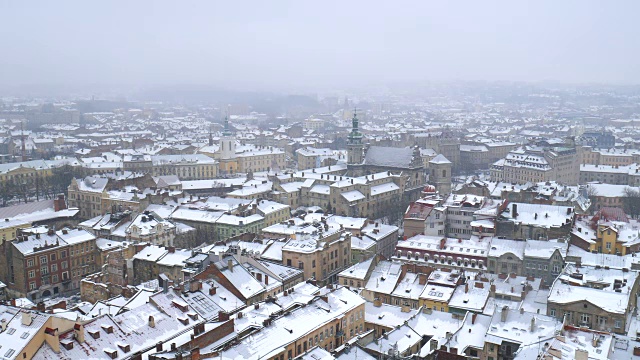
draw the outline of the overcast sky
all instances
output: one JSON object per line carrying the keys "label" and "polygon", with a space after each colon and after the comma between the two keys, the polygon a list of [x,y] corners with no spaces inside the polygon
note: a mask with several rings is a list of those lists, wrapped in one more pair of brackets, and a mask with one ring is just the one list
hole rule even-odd
{"label": "overcast sky", "polygon": [[290,87],[313,89],[395,81],[451,80],[507,80],[624,83],[640,83],[640,1],[501,1],[384,1],[201,1],[85,1],[0,1],[0,84],[11,86],[48,84],[80,85],[95,84],[142,85],[165,84],[201,84],[236,88],[283,89]]}

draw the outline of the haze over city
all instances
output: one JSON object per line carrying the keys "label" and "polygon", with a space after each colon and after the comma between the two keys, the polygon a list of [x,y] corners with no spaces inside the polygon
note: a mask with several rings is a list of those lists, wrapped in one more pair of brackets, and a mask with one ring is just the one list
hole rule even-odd
{"label": "haze over city", "polygon": [[311,90],[403,82],[468,80],[635,84],[640,80],[640,68],[636,65],[640,50],[636,14],[640,12],[640,4],[634,1],[624,1],[613,4],[594,1],[562,1],[511,2],[503,1],[423,2],[333,1],[317,3],[290,1],[264,2],[217,2],[199,1],[182,4],[162,1],[108,2],[65,1],[61,2],[38,1],[34,2],[4,2],[0,6],[0,27],[4,29],[0,45],[4,54],[0,59],[0,85],[2,89],[44,86],[66,86],[86,89],[93,85],[143,86],[156,85],[206,85],[239,90]]}
{"label": "haze over city", "polygon": [[640,80],[637,1],[461,1],[457,2],[307,1],[127,1],[0,2],[0,269],[0,360],[118,359],[123,360],[628,360],[640,358]]}

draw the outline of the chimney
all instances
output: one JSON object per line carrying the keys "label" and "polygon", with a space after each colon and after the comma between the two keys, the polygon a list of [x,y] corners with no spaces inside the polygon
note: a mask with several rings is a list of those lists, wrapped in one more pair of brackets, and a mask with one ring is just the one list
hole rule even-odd
{"label": "chimney", "polygon": [[577,348],[575,351],[574,358],[576,360],[588,360],[588,351],[581,349]]}
{"label": "chimney", "polygon": [[465,293],[468,293],[469,289],[469,284],[467,283],[469,282],[465,283]]}
{"label": "chimney", "polygon": [[7,327],[7,320],[4,318],[3,317],[0,321],[0,325],[1,329],[2,332],[6,331]]}
{"label": "chimney", "polygon": [[520,314],[524,314],[524,309],[522,305],[519,310]]}
{"label": "chimney", "polygon": [[60,342],[58,328],[51,328],[47,327],[45,330],[45,339],[46,343],[50,346],[55,353],[60,353]]}
{"label": "chimney", "polygon": [[379,298],[375,298],[373,302],[374,307],[381,307],[382,303],[380,299]]}
{"label": "chimney", "polygon": [[229,320],[229,315],[228,313],[223,311],[219,311],[218,316],[218,321],[225,321]]}
{"label": "chimney", "polygon": [[196,347],[191,349],[191,360],[200,360],[200,351],[199,347]]}
{"label": "chimney", "polygon": [[216,294],[216,289],[218,289],[214,286],[211,286],[209,289],[209,295],[211,296]]}
{"label": "chimney", "polygon": [[535,330],[536,326],[536,321],[535,317],[532,317],[531,320],[530,324],[530,328],[529,330],[532,334]]}
{"label": "chimney", "polygon": [[572,212],[572,210],[569,206],[567,209],[567,215],[570,215]]}
{"label": "chimney", "polygon": [[230,271],[233,272],[233,261],[230,257],[228,260],[227,258],[227,266]]}
{"label": "chimney", "polygon": [[427,281],[427,274],[421,273],[417,276],[419,276],[419,285],[426,285]]}
{"label": "chimney", "polygon": [[265,285],[268,285],[269,283],[269,277],[266,273],[264,276],[264,281]]}
{"label": "chimney", "polygon": [[54,231],[52,228],[49,228],[47,232],[48,237],[49,236],[53,236],[55,232]]}
{"label": "chimney", "polygon": [[29,312],[22,312],[21,318],[22,324],[22,325],[29,326],[31,325],[33,318],[32,319],[32,314]]}
{"label": "chimney", "polygon": [[199,280],[192,280],[189,284],[189,291],[192,292],[196,292],[201,290],[202,288],[202,282]]}
{"label": "chimney", "polygon": [[74,336],[77,341],[81,344],[85,342],[85,330],[83,325],[79,323],[75,323],[74,328]]}
{"label": "chimney", "polygon": [[517,218],[517,204],[513,203],[515,204],[512,204],[512,215],[511,213],[513,219]]}
{"label": "chimney", "polygon": [[501,322],[506,322],[508,314],[509,309],[508,306],[503,306],[502,310],[501,311]]}
{"label": "chimney", "polygon": [[401,307],[401,312],[407,313],[411,310],[409,305],[408,303],[404,303]]}
{"label": "chimney", "polygon": [[176,251],[175,247],[171,246],[169,247],[168,248],[168,252],[171,253],[175,253],[175,249]]}
{"label": "chimney", "polygon": [[154,328],[155,328],[155,320],[153,316],[151,314],[148,318],[148,323],[149,327]]}
{"label": "chimney", "polygon": [[63,194],[59,194],[57,199],[55,200],[54,201],[54,211],[57,212],[61,210],[67,209],[67,207],[64,195]]}
{"label": "chimney", "polygon": [[474,312],[472,315],[472,317],[471,321],[472,325],[475,324],[476,319],[477,317],[477,313]]}
{"label": "chimney", "polygon": [[156,345],[156,352],[162,352],[163,350],[163,344],[162,342],[158,342]]}

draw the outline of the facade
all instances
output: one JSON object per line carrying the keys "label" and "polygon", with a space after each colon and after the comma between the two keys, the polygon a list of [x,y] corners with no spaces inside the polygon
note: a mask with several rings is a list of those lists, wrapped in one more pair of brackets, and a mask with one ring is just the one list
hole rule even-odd
{"label": "facade", "polygon": [[178,155],[157,155],[151,156],[152,167],[151,172],[153,176],[162,176],[173,175],[177,176],[182,180],[195,180],[216,178],[218,170],[218,164],[214,159],[202,154],[182,154]]}
{"label": "facade", "polygon": [[504,158],[492,164],[491,169],[491,178],[495,181],[502,181],[520,184],[531,182],[536,183],[550,181],[556,181],[559,183],[569,185],[577,185],[579,178],[579,159],[575,148],[567,147],[552,147],[536,145],[534,146],[526,146],[512,151]]}
{"label": "facade", "polygon": [[615,208],[603,207],[593,216],[583,216],[576,221],[571,232],[571,244],[587,251],[607,254],[626,255],[633,254],[640,251],[640,235],[637,230],[640,226],[637,220],[630,219],[620,208]]}
{"label": "facade", "polygon": [[319,284],[332,283],[337,279],[337,274],[351,265],[351,234],[343,231],[334,231],[326,234],[315,234],[297,235],[286,243],[282,248],[282,263],[287,266],[297,268],[304,271],[304,279],[315,279]]}
{"label": "facade", "polygon": [[598,267],[583,266],[578,268],[573,265],[568,265],[551,287],[548,299],[547,314],[576,327],[586,326],[590,329],[613,332],[617,334],[622,334],[626,332],[628,317],[635,307],[637,302],[638,280],[637,272],[618,269],[606,269]]}
{"label": "facade", "polygon": [[68,189],[68,203],[70,207],[75,207],[80,210],[79,217],[85,219],[96,217],[102,215],[102,197],[106,192],[109,179],[102,177],[94,176],[92,177],[86,177],[83,179],[72,179]]}
{"label": "facade", "polygon": [[435,186],[439,193],[443,195],[447,195],[451,193],[451,181],[452,163],[443,155],[441,154],[429,161],[429,175],[430,173],[429,181]]}
{"label": "facade", "polygon": [[148,243],[156,245],[167,246],[174,246],[174,240],[176,236],[176,226],[170,222],[161,218],[158,216],[147,211],[136,216],[132,221],[125,231],[127,235],[126,237],[128,241],[144,243]]}
{"label": "facade", "polygon": [[83,230],[71,230],[65,229],[56,231],[44,228],[28,229],[14,241],[3,243],[4,256],[2,260],[6,278],[2,280],[8,285],[7,293],[14,297],[27,297],[33,300],[79,292],[80,287],[80,281],[82,277],[97,270],[96,263],[98,253],[95,236]]}
{"label": "facade", "polygon": [[555,239],[568,237],[574,224],[575,214],[573,207],[537,204],[517,203],[505,204],[501,209],[496,222],[496,235],[512,239],[537,239],[541,240],[546,239]]}

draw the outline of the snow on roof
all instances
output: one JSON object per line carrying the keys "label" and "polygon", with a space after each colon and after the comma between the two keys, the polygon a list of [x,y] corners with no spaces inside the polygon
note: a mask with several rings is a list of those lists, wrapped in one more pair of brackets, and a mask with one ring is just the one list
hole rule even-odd
{"label": "snow on roof", "polygon": [[[264,285],[258,281],[240,264],[232,257],[226,257],[223,261],[217,262],[216,265],[231,284],[233,284],[245,299],[249,299],[265,291]],[[234,265],[230,268],[227,261],[231,261]]]}
{"label": "snow on roof", "polygon": [[355,264],[344,270],[338,274],[338,277],[344,277],[363,280],[365,279],[367,275],[373,261],[374,257],[371,257],[363,261]]}
{"label": "snow on roof", "polygon": [[[494,344],[501,345],[503,341],[506,341],[523,345],[535,344],[539,342],[543,343],[554,337],[556,332],[561,329],[562,323],[553,317],[529,312],[520,313],[519,311],[506,308],[505,310],[497,309],[492,318],[492,320],[487,332],[486,341]],[[504,322],[502,320],[502,311],[507,311]]]}
{"label": "snow on roof", "polygon": [[490,294],[490,284],[479,281],[470,280],[468,282],[468,286],[464,285],[457,286],[449,302],[449,307],[475,312],[482,312],[486,305]]}
{"label": "snow on roof", "polygon": [[490,257],[500,257],[508,253],[515,255],[518,259],[522,260],[524,255],[524,250],[526,245],[525,241],[510,240],[506,239],[492,238],[491,244],[488,255]]}
{"label": "snow on roof", "polygon": [[180,267],[184,265],[184,262],[192,256],[192,250],[188,249],[176,249],[172,252],[168,252],[160,259],[157,262],[158,265],[169,266],[178,266]]}
{"label": "snow on roof", "polygon": [[429,161],[429,163],[436,164],[451,164],[451,160],[450,162],[443,154],[438,154],[438,155]]}
{"label": "snow on roof", "polygon": [[[52,315],[24,310],[14,307],[10,307],[2,305],[0,308],[0,319],[6,320],[6,330],[0,333],[0,344],[2,344],[1,353],[3,359],[15,359],[22,358],[20,351],[26,347],[45,324]],[[27,314],[31,317],[31,321],[30,325],[24,325],[21,318]]]}
{"label": "snow on roof", "polygon": [[372,302],[365,302],[365,322],[368,323],[384,326],[388,328],[394,328],[397,326],[404,324],[404,322],[415,316],[419,310],[403,311],[402,307],[383,303],[379,306],[375,306]]}
{"label": "snow on roof", "polygon": [[413,149],[406,147],[404,148],[394,147],[370,146],[365,155],[364,164],[374,166],[378,166],[400,168],[408,168],[412,167],[413,153]]}
{"label": "snow on roof", "polygon": [[330,186],[328,185],[314,185],[309,191],[309,192],[327,195],[331,194],[330,193]]}
{"label": "snow on roof", "polygon": [[391,294],[395,288],[400,278],[401,272],[401,263],[388,261],[380,261],[374,269],[365,287],[367,289],[373,292],[384,294]]}
{"label": "snow on roof", "polygon": [[394,182],[390,182],[385,184],[375,185],[370,187],[371,195],[373,196],[382,194],[401,189]]}
{"label": "snow on roof", "polygon": [[566,256],[569,245],[568,242],[560,242],[556,240],[543,241],[539,240],[530,240],[526,240],[526,246],[524,251],[525,257],[533,257],[538,258],[549,259],[557,250],[564,259]]}
{"label": "snow on roof", "polygon": [[349,202],[352,202],[360,200],[365,198],[365,197],[360,191],[356,190],[351,190],[353,191],[348,191],[341,194],[342,197]]}
{"label": "snow on roof", "polygon": [[132,258],[136,259],[154,262],[156,262],[169,251],[165,248],[160,246],[154,245],[148,245],[139,252]]}
{"label": "snow on roof", "polygon": [[[74,342],[74,346],[68,350],[64,347],[60,346],[60,353],[55,353],[51,347],[45,343],[35,354],[33,358],[44,359],[58,359],[62,357],[71,359],[90,358],[110,358],[106,352],[117,351],[121,358],[137,352],[151,350],[155,353],[155,345],[159,342],[166,342],[177,337],[182,334],[189,334],[189,330],[195,325],[182,311],[171,303],[180,297],[170,292],[165,294],[161,292],[152,296],[153,301],[114,316],[104,315],[96,318],[89,322],[84,324],[85,332],[89,334],[93,332],[101,333],[97,339],[92,336],[85,336],[85,343]],[[61,341],[73,341],[74,330],[59,335]],[[125,354],[118,345],[129,345],[129,351]],[[154,317],[155,327],[149,327],[149,317]],[[185,317],[189,319],[185,325],[179,319]],[[187,308],[187,313],[191,309]]]}
{"label": "snow on roof", "polygon": [[327,294],[327,302],[317,299],[310,304],[292,311],[288,316],[284,316],[273,320],[272,324],[253,334],[242,342],[222,352],[221,359],[249,359],[270,358],[281,352],[285,347],[309,332],[344,316],[344,314],[360,306],[364,306],[364,300],[358,295],[345,288],[341,287]]}
{"label": "snow on roof", "polygon": [[466,315],[461,328],[454,335],[449,344],[450,348],[454,348],[458,350],[458,355],[463,355],[467,353],[466,351],[468,348],[483,349],[485,342],[485,335],[491,323],[491,316],[480,314],[468,313],[466,314]]}
{"label": "snow on roof", "polygon": [[428,283],[425,287],[420,296],[420,299],[442,302],[443,303],[448,303],[453,294],[455,290],[455,287],[438,285]]}
{"label": "snow on roof", "polygon": [[[547,228],[560,227],[569,223],[570,223],[574,216],[573,207],[551,205],[539,204],[517,203],[511,203],[500,215],[505,218],[520,224]],[[517,206],[517,214],[512,214],[514,205]]]}
{"label": "snow on roof", "polygon": [[[620,314],[624,314],[627,310],[631,295],[630,290],[638,275],[636,272],[624,272],[618,269],[608,269],[583,266],[579,268],[572,264],[568,264],[563,271],[554,282],[551,288],[548,300],[551,303],[566,304],[581,301],[585,301],[608,312]],[[614,290],[618,288],[617,281],[619,281],[619,285],[620,293]]]}

